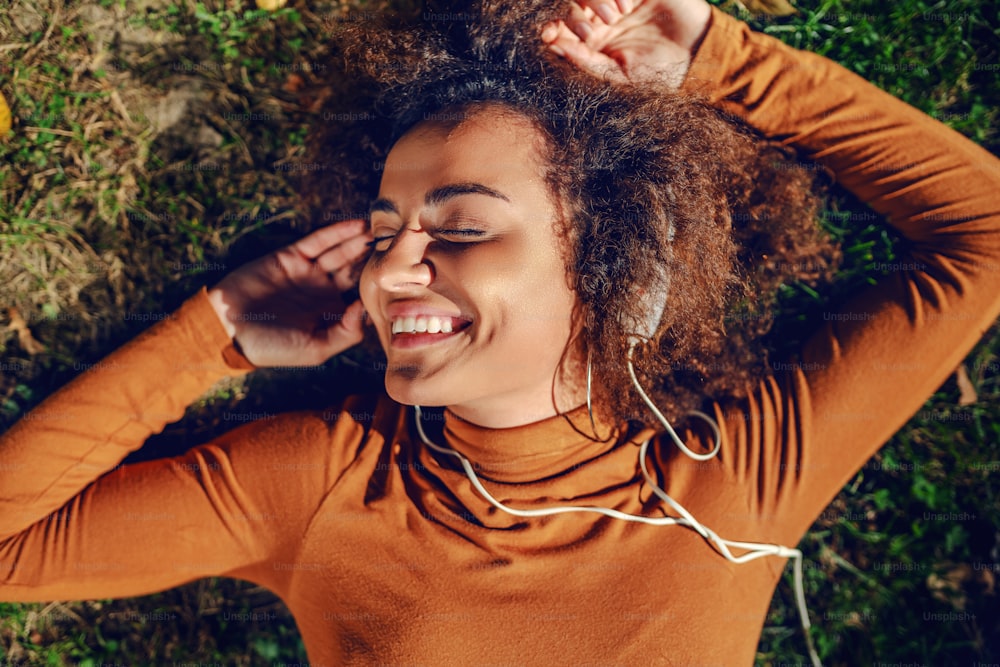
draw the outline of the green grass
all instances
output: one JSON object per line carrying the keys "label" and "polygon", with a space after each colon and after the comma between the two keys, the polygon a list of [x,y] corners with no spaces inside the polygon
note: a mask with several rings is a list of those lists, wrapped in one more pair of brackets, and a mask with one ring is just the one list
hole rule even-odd
{"label": "green grass", "polygon": [[[169,310],[194,289],[311,226],[306,213],[298,208],[293,177],[271,165],[301,154],[311,101],[287,89],[289,66],[325,61],[323,16],[332,3],[297,3],[273,15],[221,0],[139,8],[130,0],[101,0],[97,5],[137,30],[153,31],[161,45],[141,47],[106,39],[104,60],[89,73],[85,63],[97,57],[100,38],[80,16],[62,20],[43,44],[48,23],[0,15],[0,43],[28,43],[3,53],[0,84],[18,119],[12,134],[0,143],[0,287],[3,303],[16,306],[47,351],[28,356],[10,331],[0,334],[0,359],[9,367],[0,380],[0,426],[7,426],[77,372],[138,332],[120,316],[126,310]],[[993,329],[967,358],[966,368],[980,400],[960,408],[955,380],[948,381],[843,491],[804,539],[806,586],[815,640],[827,666],[891,662],[948,665],[1000,662],[1000,620],[994,584],[999,547],[1000,331]],[[751,24],[795,46],[825,54],[995,152],[1000,152],[1000,10],[995,3],[902,1],[895,3],[808,0],[797,17],[752,19]],[[50,605],[0,604],[0,657],[30,665],[145,664],[169,659],[244,665],[307,660],[295,624],[277,598],[242,581],[207,579],[145,598]],[[878,277],[874,266],[893,257],[893,237],[854,199],[835,191],[823,223],[843,244],[845,262],[837,285],[820,296],[803,286],[789,285],[780,296],[786,331],[808,328],[811,314]],[[330,373],[266,373],[219,389],[143,450],[150,455],[171,455],[217,434],[222,426],[210,416],[239,403],[244,410],[305,405],[304,395],[327,393],[350,368],[331,362]],[[776,592],[756,658],[760,665],[798,664],[805,656],[788,576]],[[151,99],[181,85],[181,78],[193,78],[212,95],[213,105],[188,111],[189,127],[210,129],[200,144],[192,132],[158,132],[134,92]],[[226,621],[250,613],[275,615],[263,622]],[[185,169],[184,165],[221,165],[219,170]],[[267,114],[266,120],[243,120],[248,113]]]}
{"label": "green grass", "polygon": [[[957,385],[951,379],[857,476],[819,519],[800,546],[807,556],[806,584],[815,641],[826,664],[903,663],[945,665],[1000,661],[1000,618],[993,588],[1000,523],[1000,498],[990,473],[999,471],[1000,400],[996,359],[1000,351],[998,329],[992,330],[969,356],[966,365],[979,399],[973,406],[959,407]],[[804,2],[802,17],[750,21],[757,27],[795,46],[826,55],[997,153],[1000,18],[996,5],[967,2],[927,3]],[[878,223],[842,224],[851,220],[865,220],[866,208],[842,193],[835,193],[832,207],[841,213],[827,215],[827,228],[844,243],[845,263],[836,287],[821,301],[793,286],[784,293],[784,310],[796,313],[815,312],[877,277],[873,265],[893,259],[893,236]],[[771,606],[771,625],[764,632],[757,656],[760,664],[796,663],[804,655],[802,638],[793,629],[798,617],[791,603],[791,577],[787,575]]]}

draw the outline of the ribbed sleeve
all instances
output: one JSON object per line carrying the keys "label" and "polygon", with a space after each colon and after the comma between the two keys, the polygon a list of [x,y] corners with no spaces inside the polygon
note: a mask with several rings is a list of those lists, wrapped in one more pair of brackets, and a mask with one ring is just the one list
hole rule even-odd
{"label": "ribbed sleeve", "polygon": [[793,146],[833,170],[840,184],[879,212],[904,237],[896,262],[880,267],[884,274],[878,285],[858,293],[836,312],[826,312],[796,362],[777,366],[775,383],[766,383],[753,403],[774,406],[758,425],[746,419],[747,405],[729,415],[732,436],[723,454],[742,478],[757,477],[758,511],[782,517],[789,540],[797,539],[846,481],[917,410],[954,369],[1000,313],[1000,160],[968,139],[829,60],[791,48],[713,8],[712,24],[693,61],[684,88],[705,93],[718,108],[740,117],[767,136]]}
{"label": "ribbed sleeve", "polygon": [[85,372],[18,422],[0,442],[0,600],[21,601],[133,596],[160,591],[204,576],[233,575],[269,585],[278,592],[286,588],[303,534],[331,480],[331,432],[337,429],[358,438],[359,426],[335,419],[338,413],[269,415],[177,457],[119,466],[115,465],[168,423],[180,418],[186,407],[220,379],[245,372],[252,366],[235,351],[202,290],[172,315]]}

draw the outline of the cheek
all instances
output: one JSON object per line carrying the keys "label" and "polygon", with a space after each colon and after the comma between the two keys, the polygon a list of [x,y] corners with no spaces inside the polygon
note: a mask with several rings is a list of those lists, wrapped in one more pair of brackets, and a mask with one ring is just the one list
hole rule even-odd
{"label": "cheek", "polygon": [[527,262],[523,256],[517,264],[507,264],[505,270],[493,272],[487,291],[478,292],[495,305],[495,316],[505,338],[516,338],[519,345],[526,346],[524,351],[534,355],[550,356],[551,349],[562,351],[571,331],[573,309],[576,301],[575,294],[567,284],[565,269],[560,262],[553,262],[551,257],[540,258],[536,256]]}
{"label": "cheek", "polygon": [[359,297],[365,309],[371,314],[375,304],[374,293],[374,284],[371,278],[370,263],[366,263],[362,270],[359,280],[358,287]]}
{"label": "cheek", "polygon": [[377,291],[375,283],[372,277],[371,261],[369,260],[363,268],[359,280],[358,287],[359,297],[363,306],[368,313],[369,319],[372,323],[377,323],[379,314],[377,296]]}

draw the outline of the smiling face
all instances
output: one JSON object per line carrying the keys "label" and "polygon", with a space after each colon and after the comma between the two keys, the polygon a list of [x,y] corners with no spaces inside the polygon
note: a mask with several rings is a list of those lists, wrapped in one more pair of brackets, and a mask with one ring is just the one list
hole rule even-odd
{"label": "smiling face", "polygon": [[[578,383],[564,382],[557,370],[570,337],[575,296],[569,286],[561,239],[556,235],[558,212],[544,177],[543,136],[525,117],[504,109],[485,108],[458,125],[422,122],[396,143],[386,161],[378,198],[372,207],[371,222],[376,244],[360,280],[361,297],[387,356],[386,391],[398,403],[448,407],[457,415],[482,426],[498,428],[530,423],[576,407],[584,401]],[[580,369],[574,359],[572,376]]]}

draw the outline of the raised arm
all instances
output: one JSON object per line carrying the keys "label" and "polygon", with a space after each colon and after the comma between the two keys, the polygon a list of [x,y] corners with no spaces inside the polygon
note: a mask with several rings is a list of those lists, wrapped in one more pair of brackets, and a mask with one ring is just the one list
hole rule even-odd
{"label": "raised arm", "polygon": [[234,348],[214,312],[203,290],[164,320],[107,357],[98,362],[18,421],[0,440],[0,538],[10,537],[53,512],[144,443],[146,439],[183,415],[186,407],[222,378],[241,375],[253,368]]}
{"label": "raised arm", "polygon": [[[0,438],[0,600],[28,600],[134,595],[156,591],[206,575],[233,574],[280,555],[290,536],[303,529],[326,484],[330,429],[319,416],[270,417],[178,457],[115,468],[119,462],[167,424],[181,417],[187,406],[223,377],[238,375],[253,367],[234,347],[233,332],[255,358],[303,363],[344,348],[360,337],[359,306],[350,322],[343,309],[334,277],[346,278],[349,266],[360,254],[367,236],[358,224],[318,232],[231,275],[210,294],[203,289],[168,318],[94,366],[32,411]],[[301,308],[290,318],[260,307],[277,293],[265,287],[269,270],[298,292],[279,300],[287,309],[302,299],[316,298],[311,312]],[[305,329],[297,319],[317,315],[321,310],[338,315],[333,326]],[[325,282],[325,299],[317,298]],[[247,324],[264,323],[263,331]]]}
{"label": "raised arm", "polygon": [[[605,25],[588,9],[576,8],[569,21],[589,21],[592,30],[561,24],[543,35],[573,62],[609,79],[658,80],[668,84],[684,71],[682,90],[701,93],[726,112],[743,119],[765,135],[792,145],[833,170],[840,184],[866,202],[905,238],[899,257],[879,284],[858,294],[838,312],[827,313],[801,352],[801,362],[766,384],[747,410],[758,416],[748,421],[743,413],[729,419],[729,460],[746,467],[735,474],[760,481],[761,512],[780,517],[785,540],[794,542],[846,481],[923,403],[951,373],[1000,312],[1000,160],[957,133],[823,57],[794,49],[697,0],[641,2],[635,12]],[[670,34],[681,25],[695,57],[648,44],[680,39]],[[699,18],[706,11],[704,23],[671,23],[678,14]],[[662,54],[656,63],[645,60],[651,52]],[[644,27],[629,28],[629,21],[643,21]]]}
{"label": "raised arm", "polygon": [[719,106],[742,117],[765,134],[791,144],[832,169],[839,183],[881,214],[904,237],[898,256],[878,285],[860,292],[838,311],[827,314],[801,352],[801,365],[780,378],[795,405],[788,408],[797,433],[798,451],[783,455],[799,459],[783,476],[774,475],[775,495],[790,535],[798,536],[855,472],[904,423],[948,377],[1000,313],[1000,161],[978,145],[824,57],[792,49],[713,8],[712,25],[689,70],[685,86],[706,91]]}

